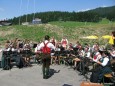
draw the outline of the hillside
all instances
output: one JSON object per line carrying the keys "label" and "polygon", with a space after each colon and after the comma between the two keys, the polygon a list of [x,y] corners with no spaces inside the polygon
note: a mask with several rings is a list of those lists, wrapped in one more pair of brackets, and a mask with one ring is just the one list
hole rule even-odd
{"label": "hillside", "polygon": [[89,12],[93,12],[97,13],[103,18],[108,18],[108,19],[113,21],[114,19],[115,21],[115,15],[114,17],[115,13],[115,6],[110,6],[112,7],[101,7],[87,11]]}
{"label": "hillside", "polygon": [[47,35],[54,36],[59,42],[63,36],[66,36],[69,41],[70,42],[74,42],[74,43],[78,40],[79,40],[83,43],[88,42],[92,43],[92,41],[97,41],[101,43],[102,44],[107,42],[107,39],[104,39],[100,38],[97,40],[82,39],[82,37],[92,35],[96,35],[100,37],[104,35],[108,35],[112,32],[111,31],[115,30],[115,22],[110,22],[109,20],[105,19],[102,20],[102,21],[98,23],[86,22],[74,22],[68,21],[64,22],[62,21],[58,22],[60,21],[54,22],[50,22],[47,24],[30,25],[26,26],[18,25],[8,26],[0,27],[0,41],[1,43],[5,42],[5,41],[10,39],[11,40],[17,37],[17,38],[22,39],[27,39],[38,42],[39,41],[41,41],[43,39],[44,35],[49,34]]}
{"label": "hillside", "polygon": [[88,11],[76,12],[72,11],[74,12],[70,12],[56,11],[40,12],[35,13],[35,17],[34,14],[30,14],[24,15],[17,17],[12,18],[14,19],[9,19],[10,22],[14,25],[22,24],[22,23],[26,21],[27,22],[32,23],[33,17],[34,15],[34,18],[38,18],[42,20],[42,23],[46,23],[56,21],[72,21],[87,22],[99,22],[102,18],[106,18],[112,21],[115,21],[115,15],[114,17],[115,13],[115,6],[111,6],[113,7],[102,7],[94,9]]}
{"label": "hillside", "polygon": [[108,7],[101,7],[94,9],[88,11],[93,12],[94,12],[98,13],[102,16],[113,13],[114,11],[115,13],[115,6],[112,6]]}

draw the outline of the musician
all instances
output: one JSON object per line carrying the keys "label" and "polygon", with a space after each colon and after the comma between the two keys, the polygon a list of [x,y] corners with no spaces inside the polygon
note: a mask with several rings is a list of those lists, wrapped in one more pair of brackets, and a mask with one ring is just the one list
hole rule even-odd
{"label": "musician", "polygon": [[59,65],[62,58],[62,56],[61,56],[63,53],[64,49],[59,41],[56,45],[54,56],[53,55],[51,59],[51,63],[52,63],[54,59],[54,63],[56,63],[57,60]]}
{"label": "musician", "polygon": [[112,31],[111,36],[109,40],[109,44],[110,44],[115,47],[115,31]]}
{"label": "musician", "polygon": [[82,61],[82,70],[83,68],[82,73],[84,74],[88,72],[89,68],[89,64],[91,64],[92,57],[91,56],[90,48],[88,47],[84,47],[84,57]]}
{"label": "musician", "polygon": [[25,55],[24,56],[26,64],[25,66],[31,66],[29,67],[33,66],[30,64],[30,58],[32,50],[29,43],[29,39],[28,41],[27,39],[24,45],[22,53],[23,51]]}
{"label": "musician", "polygon": [[92,47],[92,52],[95,52],[95,48],[98,48],[99,51],[99,43],[97,41]]}
{"label": "musician", "polygon": [[99,61],[95,62],[100,65],[100,67],[98,71],[99,71],[98,74],[98,83],[100,83],[104,75],[104,74],[111,73],[112,73],[112,71],[110,67],[110,63],[109,54],[107,51],[102,51],[102,57]]}
{"label": "musician", "polygon": [[[51,53],[50,51],[49,53],[49,49],[52,50],[50,49],[55,50],[55,46],[51,43],[49,42],[50,38],[47,34],[44,39],[45,39],[45,41],[39,44],[41,45],[38,46],[38,50],[41,50],[43,54],[42,55],[42,63],[43,61],[42,69],[43,75],[43,79],[45,79],[49,78],[50,72],[49,74],[50,70],[49,72],[50,66],[50,64],[51,60],[50,62],[51,58],[50,52]],[[48,50],[45,54],[44,48],[48,48]]]}
{"label": "musician", "polygon": [[80,43],[78,40],[74,46],[74,47],[78,48],[77,47]]}
{"label": "musician", "polygon": [[65,49],[66,49],[68,45],[68,41],[67,38],[63,37],[61,41],[61,43],[64,48]]}
{"label": "musician", "polygon": [[69,43],[69,45],[67,49],[71,51],[72,49],[73,51],[73,44],[71,43]]}
{"label": "musician", "polygon": [[111,51],[109,51],[111,56],[113,57],[110,59],[115,59],[115,47],[113,47]]}
{"label": "musician", "polygon": [[35,52],[34,50],[35,54],[35,60],[37,60],[37,62],[40,62],[40,58],[41,60],[40,56],[41,52],[42,51],[38,50],[39,45],[40,47],[40,42],[38,42],[36,47],[35,48]]}
{"label": "musician", "polygon": [[85,47],[84,49],[85,55],[83,56],[89,59],[92,59],[90,49],[87,47]]}
{"label": "musician", "polygon": [[77,57],[73,59],[74,63],[74,70],[77,66],[77,63],[81,61],[82,59],[83,57],[84,59],[84,51],[82,47],[80,49],[79,47],[78,53],[78,57]]}
{"label": "musician", "polygon": [[19,49],[19,51],[22,51],[24,46],[24,44],[23,40],[18,40],[17,45],[17,49]]}
{"label": "musician", "polygon": [[93,56],[93,61],[96,62],[101,58],[101,55],[99,51],[99,47],[95,47],[94,49]]}
{"label": "musician", "polygon": [[0,51],[3,52],[1,61],[1,65],[3,69],[5,69],[3,68],[7,65],[5,64],[9,64],[7,60],[6,62],[6,53],[4,53],[10,50],[9,48],[10,42],[8,39],[5,43],[4,47],[5,48]]}
{"label": "musician", "polygon": [[51,44],[52,43],[55,47],[57,42],[56,39],[54,37],[54,35],[50,40]]}
{"label": "musician", "polygon": [[3,50],[3,57],[2,55],[3,59],[1,60],[3,60],[2,64],[4,68],[6,64],[8,66],[11,68],[13,65],[11,65],[13,60],[14,61],[15,61],[17,66],[19,66],[20,61],[20,57],[18,57],[19,55],[18,56],[18,51],[16,47],[16,43],[15,46],[13,42],[11,43],[8,42],[8,40],[5,44],[5,48]]}
{"label": "musician", "polygon": [[53,61],[55,65],[58,58],[59,65],[60,63],[60,49],[61,51],[59,43],[56,44],[55,53],[53,50],[51,53],[51,64],[53,64]]}

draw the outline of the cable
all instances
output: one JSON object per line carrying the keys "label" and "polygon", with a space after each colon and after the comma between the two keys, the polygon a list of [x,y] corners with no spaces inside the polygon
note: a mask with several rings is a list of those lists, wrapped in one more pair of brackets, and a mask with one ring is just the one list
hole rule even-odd
{"label": "cable", "polygon": [[35,0],[34,1],[34,10],[33,21],[35,18]]}
{"label": "cable", "polygon": [[[22,4],[22,0],[20,2],[20,14],[21,16],[21,12]],[[20,26],[21,17],[20,15],[19,20],[19,24]]]}
{"label": "cable", "polygon": [[[29,1],[30,0],[28,0],[27,5],[27,13],[28,13]],[[27,16],[28,18],[28,14],[26,14],[26,23],[28,21]]]}

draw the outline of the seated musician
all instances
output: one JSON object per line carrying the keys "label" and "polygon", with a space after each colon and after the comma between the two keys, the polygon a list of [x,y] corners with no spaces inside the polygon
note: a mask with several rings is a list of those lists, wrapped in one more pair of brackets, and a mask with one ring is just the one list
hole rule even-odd
{"label": "seated musician", "polygon": [[62,46],[65,50],[66,49],[68,45],[68,41],[64,36],[61,41]]}
{"label": "seated musician", "polygon": [[9,44],[10,46],[10,41],[8,39],[5,43],[5,45],[4,49],[1,50],[2,53],[3,51],[1,62],[2,69],[3,68],[7,65],[5,64],[10,64],[8,63],[7,63],[6,58],[8,55],[8,53],[6,52],[10,51]]}
{"label": "seated musician", "polygon": [[39,50],[38,49],[38,48],[40,44],[41,43],[37,43],[37,45],[34,52],[35,52],[35,61],[36,59],[38,63],[41,58],[40,57],[40,55],[41,51]]}
{"label": "seated musician", "polygon": [[55,38],[54,39],[54,35],[50,40],[51,43],[55,46],[56,46],[57,42]]}
{"label": "seated musician", "polygon": [[31,48],[29,43],[28,43],[24,45],[23,50],[23,51],[25,55],[24,54],[25,61],[27,64],[26,65],[31,67],[32,65],[30,63],[31,51],[32,53]]}
{"label": "seated musician", "polygon": [[92,48],[92,52],[96,51],[95,50],[95,48],[98,48],[99,50],[99,43],[96,42],[93,46]]}
{"label": "seated musician", "polygon": [[[5,45],[5,47],[3,51],[3,57],[7,60],[7,62],[3,61],[3,62],[7,63],[10,67],[13,67],[12,63],[15,62],[16,62],[16,66],[20,66],[19,63],[20,63],[20,59],[17,48],[16,47],[16,43],[15,46],[13,42],[11,43],[9,43],[9,46],[7,42]],[[2,64],[5,65],[4,63]],[[6,59],[6,58],[7,58],[8,59]],[[8,61],[8,60],[9,60],[10,61]]]}
{"label": "seated musician", "polygon": [[84,51],[82,47],[80,49],[79,47],[78,53],[78,57],[77,57],[73,59],[74,63],[74,70],[77,66],[77,62],[80,62],[81,60],[84,56]]}
{"label": "seated musician", "polygon": [[96,47],[95,46],[93,54],[93,58],[92,58],[94,62],[97,62],[101,57],[101,52],[100,54],[99,49],[100,48]]}
{"label": "seated musician", "polygon": [[70,57],[72,55],[73,57],[74,52],[73,48],[74,48],[72,43],[69,43],[69,45],[67,49],[68,49]]}
{"label": "seated musician", "polygon": [[97,73],[98,77],[98,82],[99,84],[104,76],[104,74],[111,73],[112,73],[112,71],[110,65],[109,53],[106,51],[102,51],[101,55],[102,53],[102,57],[99,61],[95,62],[100,65],[98,69],[98,73],[97,71],[98,75]]}
{"label": "seated musician", "polygon": [[22,40],[18,40],[17,45],[18,50],[21,51],[23,50],[24,44]]}
{"label": "seated musician", "polygon": [[89,47],[84,47],[84,58],[82,60],[81,65],[82,69],[81,74],[86,74],[89,70],[89,65],[92,65],[92,61],[91,63],[92,59],[90,49]]}
{"label": "seated musician", "polygon": [[52,53],[51,58],[51,64],[54,62],[55,65],[58,60],[58,64],[60,64],[61,54],[61,47],[62,49],[61,43],[58,42],[56,45],[54,56],[52,52],[51,55]]}
{"label": "seated musician", "polygon": [[113,57],[110,59],[115,59],[115,47],[113,47],[112,50],[113,51],[109,51],[111,56]]}

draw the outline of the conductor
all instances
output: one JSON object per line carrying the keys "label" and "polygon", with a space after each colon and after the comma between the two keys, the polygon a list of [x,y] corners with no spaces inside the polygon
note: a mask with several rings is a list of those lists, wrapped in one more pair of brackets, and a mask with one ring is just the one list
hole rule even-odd
{"label": "conductor", "polygon": [[48,79],[49,77],[50,61],[51,63],[50,59],[51,61],[51,57],[50,53],[51,55],[51,50],[55,50],[55,46],[51,43],[49,41],[50,38],[47,34],[44,39],[46,40],[44,41],[38,46],[38,50],[41,50],[42,54],[41,52],[42,58],[42,64],[43,62],[42,66],[43,78],[44,79]]}

